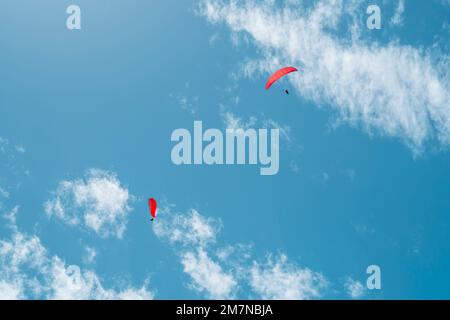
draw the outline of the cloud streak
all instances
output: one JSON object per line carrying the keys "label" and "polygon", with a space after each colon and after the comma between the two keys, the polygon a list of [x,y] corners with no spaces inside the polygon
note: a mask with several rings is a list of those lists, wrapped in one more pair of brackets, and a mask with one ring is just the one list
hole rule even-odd
{"label": "cloud streak", "polygon": [[221,265],[213,259],[206,249],[216,241],[216,236],[222,225],[220,220],[205,217],[201,215],[195,210],[191,210],[186,214],[177,213],[173,212],[171,208],[160,208],[159,215],[160,219],[155,222],[153,228],[156,235],[161,239],[166,241],[172,245],[180,259],[184,271],[190,278],[188,287],[210,299],[232,299],[235,295],[237,284],[234,276],[230,273],[224,271]]}
{"label": "cloud streak", "polygon": [[322,274],[313,271],[307,268],[301,268],[293,264],[289,263],[286,255],[281,255],[274,260],[270,255],[264,265],[254,262],[250,271],[250,284],[253,289],[262,299],[289,300],[307,300],[315,298],[319,298],[322,294],[322,290],[327,287],[327,282]]}
{"label": "cloud streak", "polygon": [[392,25],[397,26],[401,26],[403,23],[403,16],[405,9],[405,4],[404,0],[399,0],[398,5],[393,16],[390,21]]}
{"label": "cloud streak", "polygon": [[[444,62],[448,57],[437,58],[431,51],[399,44],[393,41],[384,45],[364,42],[359,36],[366,30],[358,22],[355,12],[358,5],[357,1],[325,0],[314,2],[314,6],[304,6],[300,3],[288,4],[281,8],[276,6],[274,1],[222,1],[204,0],[199,11],[210,23],[225,23],[234,34],[242,34],[248,36],[261,54],[261,58],[245,65],[243,72],[249,75],[268,73],[282,65],[290,64],[302,67],[302,72],[289,78],[299,95],[319,106],[326,105],[334,109],[338,117],[337,122],[363,128],[367,133],[402,139],[416,154],[422,152],[428,141],[435,141],[442,146],[447,146],[450,142],[450,92],[448,64]],[[347,28],[351,36],[343,38],[336,35],[346,17],[353,21]]]}
{"label": "cloud streak", "polygon": [[217,236],[222,226],[221,221],[205,217],[195,210],[190,210],[188,214],[176,213],[170,208],[163,208],[160,212],[160,219],[154,222],[154,232],[161,240],[166,241],[173,247],[180,260],[183,270],[189,277],[188,287],[209,299],[232,299],[241,297],[244,288],[248,288],[250,293],[246,298],[257,297],[263,299],[311,299],[320,297],[327,287],[327,281],[321,274],[306,268],[302,268],[288,261],[287,255],[268,256],[266,261],[260,262],[251,257],[250,246],[239,244],[217,247]]}

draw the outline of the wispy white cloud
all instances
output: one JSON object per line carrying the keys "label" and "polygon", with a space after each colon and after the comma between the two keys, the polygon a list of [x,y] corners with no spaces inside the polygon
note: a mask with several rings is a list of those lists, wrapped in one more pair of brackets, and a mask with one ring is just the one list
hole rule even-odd
{"label": "wispy white cloud", "polygon": [[302,268],[288,261],[286,255],[281,255],[273,259],[271,255],[263,265],[251,259],[251,246],[238,244],[217,247],[216,237],[222,225],[220,221],[202,216],[197,210],[191,210],[188,214],[174,213],[172,209],[164,208],[160,215],[161,219],[154,223],[155,234],[172,245],[180,259],[184,271],[189,277],[188,287],[205,296],[212,299],[229,299],[238,298],[242,288],[246,286],[250,288],[252,294],[264,299],[307,299],[319,297],[328,284],[322,275],[307,268]]}
{"label": "wispy white cloud", "polygon": [[173,244],[180,244],[184,246],[189,246],[196,245],[203,247],[206,245],[215,241],[217,233],[221,227],[221,221],[216,219],[206,218],[201,215],[193,208],[188,214],[173,214],[169,208],[164,208],[160,210],[160,215],[164,216],[163,220],[159,218],[158,223],[154,223],[154,232],[158,237],[166,239]]}
{"label": "wispy white cloud", "polygon": [[256,129],[262,128],[273,129],[279,129],[280,136],[281,140],[285,142],[290,145],[294,142],[291,127],[287,125],[281,124],[273,119],[267,118],[263,115],[257,116],[252,116],[247,119],[241,117],[230,111],[226,111],[222,108],[221,116],[226,129],[241,129],[246,130],[251,128]]}
{"label": "wispy white cloud", "polygon": [[198,108],[199,98],[197,97],[196,96],[191,98],[186,96],[183,96],[179,97],[179,102],[181,109],[190,112],[191,114],[195,114],[197,112]]}
{"label": "wispy white cloud", "polygon": [[259,294],[262,299],[289,300],[302,300],[318,298],[322,295],[322,290],[327,287],[327,282],[322,274],[313,271],[307,268],[302,268],[290,263],[285,255],[281,255],[274,259],[269,255],[268,261],[262,265],[256,262],[253,263],[250,274],[250,284],[254,291]]}
{"label": "wispy white cloud", "polygon": [[3,216],[9,224],[10,226],[15,227],[16,225],[16,218],[19,208],[19,206],[16,206],[7,212],[3,214],[5,215]]}
{"label": "wispy white cloud", "polygon": [[10,195],[8,191],[5,189],[1,187],[0,188],[0,196],[4,198],[9,198],[9,194]]}
{"label": "wispy white cloud", "polygon": [[205,292],[207,297],[211,299],[231,299],[235,297],[237,282],[234,275],[223,270],[223,269],[219,263],[214,261],[202,247],[195,250],[184,251],[181,255],[181,262],[183,266],[183,271],[191,277],[190,287],[199,292]]}
{"label": "wispy white cloud", "polygon": [[20,185],[22,183],[17,181],[24,176],[29,176],[30,172],[21,164],[22,157],[21,156],[25,151],[25,147],[22,145],[15,145],[7,139],[0,137],[0,173],[2,173],[2,177],[0,179],[1,186],[0,187],[0,199],[2,195],[8,197],[8,190],[12,188],[10,178],[14,176],[14,187],[17,189]]}
{"label": "wispy white cloud", "polygon": [[[190,90],[190,86],[189,82],[186,82],[182,91],[175,93],[171,93],[169,98],[173,99],[176,104],[183,110],[190,113],[190,114],[195,115],[199,110],[199,106],[200,100],[199,96],[191,94],[189,88]],[[214,40],[210,40],[211,45],[214,41],[215,43],[215,38],[211,38]]]}
{"label": "wispy white cloud", "polygon": [[0,137],[0,153],[6,154],[11,156],[15,153],[19,153],[20,154],[25,153],[25,148],[22,144],[12,145],[8,139]]}
{"label": "wispy white cloud", "polygon": [[249,117],[247,120],[242,119],[242,117],[240,117],[229,111],[224,111],[221,113],[222,119],[224,124],[227,129],[241,129],[245,130],[250,128],[254,128],[258,121],[258,119],[254,116]]}
{"label": "wispy white cloud", "polygon": [[108,237],[113,236],[118,238],[122,238],[134,198],[124,186],[120,182],[117,178],[116,174],[98,169],[92,169],[87,172],[84,178],[71,181],[64,181],[60,182],[52,198],[45,203],[45,210],[48,216],[57,218],[72,226],[82,225],[87,228],[95,232],[102,237]]}
{"label": "wispy white cloud", "polygon": [[5,152],[6,154],[6,148],[8,147],[9,143],[9,141],[7,139],[0,137],[0,152],[4,154]]}
{"label": "wispy white cloud", "polygon": [[24,146],[22,145],[16,145],[15,148],[16,152],[21,153],[25,153],[26,151]]}
{"label": "wispy white cloud", "polygon": [[67,265],[59,256],[51,256],[47,249],[43,246],[40,239],[35,235],[30,236],[15,230],[10,239],[0,240],[0,299],[124,299],[128,298],[139,299],[152,299],[155,294],[147,289],[147,281],[141,288],[127,287],[117,290],[105,288],[97,274],[91,270],[83,270],[75,265]]}
{"label": "wispy white cloud", "polygon": [[347,294],[353,299],[357,299],[361,298],[364,294],[365,292],[365,288],[361,282],[353,279],[350,276],[346,281],[344,285]]}
{"label": "wispy white cloud", "polygon": [[86,264],[91,264],[95,262],[97,255],[97,251],[94,247],[86,246],[85,247],[85,254],[83,260]]}
{"label": "wispy white cloud", "polygon": [[153,299],[153,293],[147,290],[146,285],[140,288],[128,288],[118,291],[111,289],[105,289],[96,273],[89,270],[83,271],[77,266],[67,266],[57,257],[53,257],[50,264],[49,276],[50,296],[51,299],[64,300],[126,300],[130,299],[147,300]]}
{"label": "wispy white cloud", "polygon": [[[345,123],[363,128],[370,134],[375,133],[386,136],[400,138],[416,153],[422,152],[427,141],[437,141],[442,146],[447,146],[450,142],[450,102],[449,65],[442,62],[449,58],[434,55],[432,51],[399,44],[393,41],[385,45],[364,42],[360,37],[363,27],[355,16],[358,1],[328,0],[317,1],[311,6],[299,2],[295,4],[286,3],[284,8],[278,7],[274,1],[224,1],[204,0],[199,11],[212,23],[224,23],[230,27],[232,33],[242,33],[249,36],[262,55],[260,60],[250,62],[244,69],[248,75],[268,73],[280,66],[290,64],[302,67],[301,73],[288,77],[301,96],[319,105],[328,105],[338,112],[337,123]],[[354,22],[347,27],[351,32],[349,37],[336,37],[337,29],[342,27],[342,21],[348,17]]]}
{"label": "wispy white cloud", "polygon": [[169,242],[174,247],[183,267],[183,271],[190,277],[189,287],[211,299],[230,299],[234,297],[237,286],[234,276],[222,269],[221,265],[212,258],[208,253],[206,248],[215,243],[217,234],[221,228],[222,224],[220,220],[205,217],[201,215],[195,209],[191,210],[186,214],[174,213],[170,207],[160,209],[160,218],[153,224],[153,230],[158,237]]}
{"label": "wispy white cloud", "polygon": [[405,1],[403,0],[399,0],[398,3],[397,7],[393,16],[390,21],[392,25],[397,26],[401,26],[403,23],[403,14],[405,10]]}
{"label": "wispy white cloud", "polygon": [[209,38],[209,44],[213,46],[214,46],[217,41],[219,38],[219,37],[218,33],[216,33],[212,34]]}

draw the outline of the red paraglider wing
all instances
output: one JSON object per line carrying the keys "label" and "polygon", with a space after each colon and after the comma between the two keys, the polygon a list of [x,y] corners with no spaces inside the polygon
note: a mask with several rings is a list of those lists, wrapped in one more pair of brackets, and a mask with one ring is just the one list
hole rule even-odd
{"label": "red paraglider wing", "polygon": [[154,218],[156,218],[157,204],[155,199],[154,198],[150,198],[148,202],[149,207],[151,215]]}
{"label": "red paraglider wing", "polygon": [[273,84],[274,83],[284,76],[290,73],[298,71],[299,70],[293,67],[286,67],[277,71],[270,76],[266,84],[265,89],[268,90]]}

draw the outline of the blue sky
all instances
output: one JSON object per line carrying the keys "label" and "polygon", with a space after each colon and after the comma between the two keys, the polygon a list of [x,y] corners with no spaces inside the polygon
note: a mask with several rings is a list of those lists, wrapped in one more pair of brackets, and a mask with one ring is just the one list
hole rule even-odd
{"label": "blue sky", "polygon": [[[312,299],[448,299],[450,282],[450,215],[450,104],[449,61],[450,6],[448,1],[192,1],[76,1],[81,8],[82,30],[66,29],[66,8],[75,2],[8,0],[0,4],[0,160],[0,208],[2,219],[0,234],[0,298],[148,299],[261,298]],[[194,120],[202,120],[204,128],[269,127],[281,129],[280,172],[273,176],[261,176],[257,166],[175,166],[170,159],[172,130],[179,128],[192,129]],[[289,64],[301,69],[265,92],[264,83],[272,71]],[[366,29],[366,8],[373,3],[381,8],[382,30]],[[381,267],[382,290],[366,289],[366,269],[370,264]],[[147,197],[155,197],[160,204],[159,217],[153,224],[148,220]]]}

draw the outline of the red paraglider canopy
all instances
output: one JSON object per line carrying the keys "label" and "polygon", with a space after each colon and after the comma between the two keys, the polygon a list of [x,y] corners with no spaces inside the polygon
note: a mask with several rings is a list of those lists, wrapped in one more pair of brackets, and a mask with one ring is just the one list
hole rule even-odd
{"label": "red paraglider canopy", "polygon": [[156,218],[157,206],[156,200],[154,198],[150,198],[148,201],[148,204],[151,216],[152,216],[152,219]]}
{"label": "red paraglider canopy", "polygon": [[298,71],[299,70],[293,67],[286,67],[277,71],[271,75],[267,81],[265,88],[267,90],[277,81],[284,76],[290,73]]}

